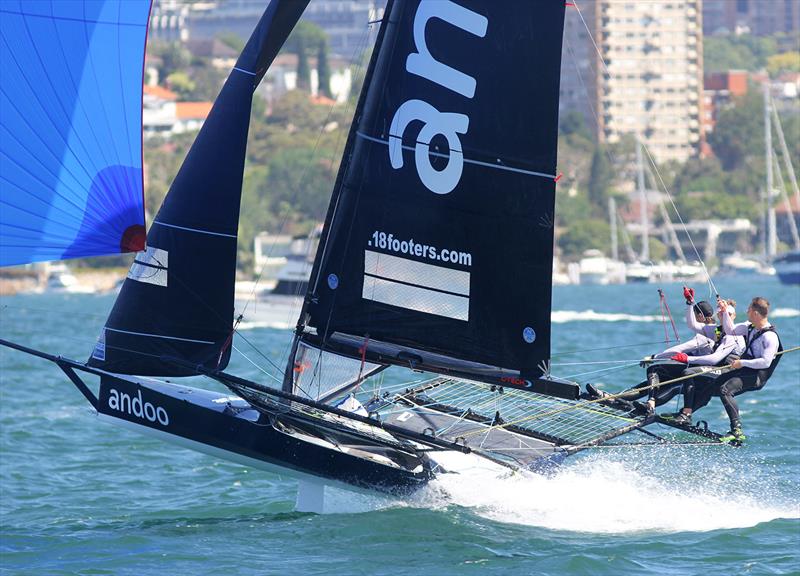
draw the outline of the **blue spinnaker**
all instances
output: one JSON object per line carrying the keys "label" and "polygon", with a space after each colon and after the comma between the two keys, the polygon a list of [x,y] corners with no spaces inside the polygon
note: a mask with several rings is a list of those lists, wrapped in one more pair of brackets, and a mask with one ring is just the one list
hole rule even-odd
{"label": "blue spinnaker", "polygon": [[0,200],[0,262],[1,266],[143,250],[145,238],[142,163],[142,75],[150,0],[3,0],[0,4]]}

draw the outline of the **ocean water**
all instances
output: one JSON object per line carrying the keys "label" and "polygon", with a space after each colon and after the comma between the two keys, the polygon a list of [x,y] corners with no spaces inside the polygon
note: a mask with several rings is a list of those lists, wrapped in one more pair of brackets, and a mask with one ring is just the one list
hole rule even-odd
{"label": "ocean water", "polygon": [[[800,574],[800,352],[787,355],[764,390],[739,397],[748,441],[744,448],[712,447],[597,449],[572,457],[553,476],[496,480],[441,479],[406,500],[373,497],[328,489],[325,515],[295,513],[296,482],[176,447],[97,420],[81,395],[52,363],[0,347],[0,574],[169,574],[377,574],[653,574]],[[665,330],[655,285],[554,288],[553,373],[617,390],[639,381],[643,373],[636,360],[663,347]],[[113,301],[113,296],[47,294],[7,297],[0,300],[0,337],[75,359],[85,359]],[[787,347],[800,345],[800,291],[768,278],[720,277],[716,284],[724,296],[738,299],[741,320],[750,297],[764,294],[774,305],[771,317]],[[265,381],[283,364],[290,332],[255,327],[237,336],[232,372]],[[680,336],[687,338],[679,285],[665,285],[665,290]],[[728,424],[718,399],[700,413],[714,429],[724,431]],[[398,382],[409,375],[400,370],[386,380]]]}

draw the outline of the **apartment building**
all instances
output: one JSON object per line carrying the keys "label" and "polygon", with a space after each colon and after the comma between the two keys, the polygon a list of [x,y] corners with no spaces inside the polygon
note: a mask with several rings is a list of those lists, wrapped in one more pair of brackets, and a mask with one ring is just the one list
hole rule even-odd
{"label": "apartment building", "polygon": [[578,0],[568,5],[564,37],[561,94],[561,114],[574,110],[582,113],[600,142],[615,143],[626,133],[642,138],[658,163],[672,160],[683,161],[701,152],[703,137],[701,121],[703,64],[702,43],[702,0]]}

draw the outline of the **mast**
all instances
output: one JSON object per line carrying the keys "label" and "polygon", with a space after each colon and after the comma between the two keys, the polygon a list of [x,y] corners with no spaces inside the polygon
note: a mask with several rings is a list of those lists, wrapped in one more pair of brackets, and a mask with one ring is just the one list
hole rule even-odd
{"label": "mast", "polygon": [[616,203],[614,197],[609,197],[608,207],[609,213],[609,219],[611,234],[611,258],[614,260],[618,260],[618,238],[616,216]]}
{"label": "mast", "polygon": [[786,189],[777,154],[773,156],[773,164],[778,183],[778,192],[786,210],[787,219],[795,250],[800,250],[800,236],[795,222],[791,205]]}
{"label": "mast", "polygon": [[767,247],[766,252],[767,257],[771,259],[776,255],[777,249],[776,218],[773,197],[774,193],[773,172],[771,132],[769,86],[768,77],[764,85],[764,115],[765,137],[765,158],[767,170],[766,195],[767,220],[766,224],[767,228]]}
{"label": "mast", "polygon": [[646,262],[650,260],[649,245],[649,228],[647,199],[644,178],[644,169],[641,146],[642,146],[640,139],[637,136],[636,147],[637,181],[640,198],[641,237],[642,246],[641,251],[641,258],[642,262]]}

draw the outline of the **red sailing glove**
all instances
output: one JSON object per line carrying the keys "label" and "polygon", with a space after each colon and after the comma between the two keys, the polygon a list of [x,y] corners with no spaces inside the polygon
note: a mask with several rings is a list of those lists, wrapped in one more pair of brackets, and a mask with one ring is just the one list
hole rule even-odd
{"label": "red sailing glove", "polygon": [[691,305],[694,301],[694,293],[695,295],[694,289],[684,286],[683,289],[683,294],[687,305]]}
{"label": "red sailing glove", "polygon": [[670,360],[672,360],[683,363],[688,363],[688,357],[686,353],[680,352],[670,357]]}

